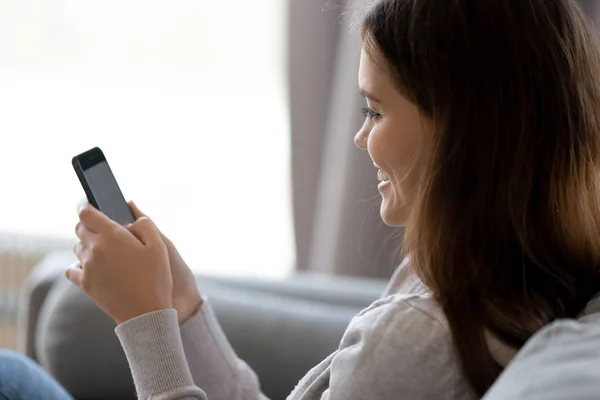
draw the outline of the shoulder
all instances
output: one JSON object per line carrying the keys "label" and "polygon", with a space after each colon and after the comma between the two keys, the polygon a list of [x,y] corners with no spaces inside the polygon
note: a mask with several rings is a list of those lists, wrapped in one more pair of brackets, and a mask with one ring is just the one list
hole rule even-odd
{"label": "shoulder", "polygon": [[[434,299],[430,297],[416,295],[396,294],[379,299],[355,316],[348,326],[342,345],[349,345],[358,340],[374,340],[382,345],[391,344],[398,346],[414,344],[420,341],[445,342],[450,340],[448,323],[440,307]],[[385,339],[382,343],[381,339]]]}
{"label": "shoulder", "polygon": [[402,291],[397,293],[389,294],[377,300],[357,314],[352,323],[359,319],[368,320],[384,316],[390,320],[390,322],[395,322],[402,326],[407,318],[413,320],[420,321],[424,323],[433,325],[444,330],[448,330],[448,323],[443,311],[438,302],[434,299],[430,293],[418,293]]}
{"label": "shoulder", "polygon": [[[443,312],[435,300],[427,296],[396,294],[380,299],[357,315],[351,322],[342,340],[338,354],[332,363],[332,387],[336,382],[336,376],[353,376],[352,380],[344,383],[338,382],[341,390],[348,390],[348,395],[354,390],[359,390],[358,385],[367,385],[377,391],[382,391],[381,396],[388,396],[401,393],[412,399],[438,398],[443,399],[464,398],[469,396],[458,394],[465,388],[461,378],[460,369],[455,355],[449,328]],[[374,386],[372,382],[382,382]]]}

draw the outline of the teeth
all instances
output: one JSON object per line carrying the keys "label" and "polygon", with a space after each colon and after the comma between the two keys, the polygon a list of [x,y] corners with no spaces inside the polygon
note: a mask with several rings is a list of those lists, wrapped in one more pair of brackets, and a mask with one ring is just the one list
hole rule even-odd
{"label": "teeth", "polygon": [[377,176],[379,181],[388,181],[389,179],[389,178],[385,172],[380,169],[378,169]]}

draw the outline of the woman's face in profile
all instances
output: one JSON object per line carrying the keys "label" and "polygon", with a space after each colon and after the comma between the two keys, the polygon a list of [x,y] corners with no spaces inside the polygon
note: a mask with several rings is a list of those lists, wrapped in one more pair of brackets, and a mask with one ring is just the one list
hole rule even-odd
{"label": "woman's face in profile", "polygon": [[355,137],[355,143],[359,148],[367,150],[374,163],[379,181],[378,189],[382,197],[380,214],[385,223],[392,226],[404,225],[409,216],[425,161],[429,152],[428,143],[432,129],[430,121],[421,114],[417,106],[400,94],[395,83],[385,67],[386,63],[382,60],[375,60],[363,49],[361,56],[358,79],[359,87],[367,102],[365,111],[366,118],[362,127]]}

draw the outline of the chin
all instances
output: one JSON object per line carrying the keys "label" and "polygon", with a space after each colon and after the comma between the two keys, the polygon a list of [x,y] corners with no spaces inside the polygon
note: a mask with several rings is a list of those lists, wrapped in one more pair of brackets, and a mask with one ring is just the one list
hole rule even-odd
{"label": "chin", "polygon": [[394,227],[400,227],[406,225],[408,212],[407,207],[403,204],[399,204],[396,202],[384,198],[381,205],[380,211],[380,215],[384,223],[389,226]]}

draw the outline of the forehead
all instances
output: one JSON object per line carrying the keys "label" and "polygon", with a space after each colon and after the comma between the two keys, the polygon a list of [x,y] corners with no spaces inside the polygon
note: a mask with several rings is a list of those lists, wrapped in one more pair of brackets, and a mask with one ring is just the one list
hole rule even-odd
{"label": "forehead", "polygon": [[383,66],[385,64],[378,59],[374,59],[364,48],[361,51],[358,78],[359,87],[374,90],[379,87],[384,87],[388,86],[392,83],[388,73]]}
{"label": "forehead", "polygon": [[362,86],[366,83],[371,79],[372,71],[373,65],[372,67],[372,62],[368,53],[363,48],[361,51],[358,78],[359,82],[359,86]]}

